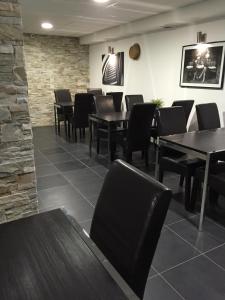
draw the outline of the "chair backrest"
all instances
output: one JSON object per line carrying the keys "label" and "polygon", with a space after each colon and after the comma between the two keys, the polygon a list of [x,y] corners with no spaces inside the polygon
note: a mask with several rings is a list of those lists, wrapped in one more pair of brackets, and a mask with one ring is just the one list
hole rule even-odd
{"label": "chair backrest", "polygon": [[88,88],[87,91],[89,93],[95,95],[93,96],[99,95],[103,95],[103,92],[101,88]]}
{"label": "chair backrest", "polygon": [[115,110],[117,112],[121,112],[121,105],[123,96],[123,92],[110,92],[105,95],[108,95],[113,97],[113,98]]}
{"label": "chair backrest", "polygon": [[69,89],[57,89],[59,90],[54,90],[55,97],[56,103],[72,102],[71,94]]}
{"label": "chair backrest", "polygon": [[143,95],[126,95],[125,97],[126,107],[127,111],[131,111],[132,108],[134,104],[137,104],[144,103]]}
{"label": "chair backrest", "polygon": [[157,181],[129,164],[116,159],[112,165],[106,177],[97,202],[92,222],[90,236],[106,257],[139,297],[143,297],[146,281],[161,231],[171,198],[171,191]]}
{"label": "chair backrest", "polygon": [[141,104],[134,104],[131,111],[128,126],[127,140],[128,150],[133,151],[145,149],[149,144],[150,140],[150,128],[151,128],[154,115],[156,107],[156,105],[151,103],[145,103]]}
{"label": "chair backrest", "polygon": [[93,94],[85,93],[79,93],[75,95],[75,105],[74,116],[74,120],[76,127],[80,128],[84,128],[88,127],[89,123],[88,118],[89,114],[92,114],[94,111],[94,98]]}
{"label": "chair backrest", "polygon": [[171,106],[173,107],[168,107],[160,108],[157,110],[156,119],[157,119],[158,131],[159,136],[163,136],[175,134],[184,133],[187,131],[186,126],[186,120],[184,111],[183,107],[179,106]]}
{"label": "chair backrest", "polygon": [[110,113],[115,112],[114,102],[113,101],[113,97],[111,96],[95,96],[95,102],[96,112],[99,113]]}
{"label": "chair backrest", "polygon": [[186,121],[187,124],[194,102],[194,100],[177,100],[173,102],[172,106],[182,106],[184,110]]}
{"label": "chair backrest", "polygon": [[205,103],[207,104],[202,104],[196,105],[196,111],[198,123],[199,130],[206,130],[220,128],[221,126],[219,114],[217,105],[215,104],[217,103]]}

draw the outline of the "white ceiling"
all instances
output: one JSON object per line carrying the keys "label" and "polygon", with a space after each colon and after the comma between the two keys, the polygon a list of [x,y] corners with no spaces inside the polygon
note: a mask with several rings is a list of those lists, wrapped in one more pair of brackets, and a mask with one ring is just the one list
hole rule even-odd
{"label": "white ceiling", "polygon": [[[92,0],[20,0],[22,7],[22,11],[24,32],[28,33],[61,35],[70,36],[81,36],[116,26],[129,23],[129,22],[160,14],[172,10],[199,2],[203,2],[206,0],[111,0],[107,3],[103,4],[96,3]],[[54,23],[54,30],[48,31],[41,29],[40,24],[44,21],[48,21]]]}

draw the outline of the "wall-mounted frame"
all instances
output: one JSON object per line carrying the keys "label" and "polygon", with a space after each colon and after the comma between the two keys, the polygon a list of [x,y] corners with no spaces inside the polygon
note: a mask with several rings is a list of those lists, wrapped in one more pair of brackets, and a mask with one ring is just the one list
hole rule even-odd
{"label": "wall-mounted frame", "polygon": [[108,85],[123,86],[124,84],[124,52],[117,52],[119,53],[115,54],[102,55],[103,64],[102,69],[102,81],[103,85]]}
{"label": "wall-mounted frame", "polygon": [[183,46],[182,55],[181,65],[180,82],[180,87],[200,88],[217,89],[223,89],[224,69],[225,43],[225,41],[221,41],[219,42],[215,42],[204,44],[197,44],[193,45]]}

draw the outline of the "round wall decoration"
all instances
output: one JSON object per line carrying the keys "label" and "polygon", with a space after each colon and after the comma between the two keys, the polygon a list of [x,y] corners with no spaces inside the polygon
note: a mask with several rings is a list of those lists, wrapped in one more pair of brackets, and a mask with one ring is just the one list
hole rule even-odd
{"label": "round wall decoration", "polygon": [[137,43],[134,44],[134,45],[130,47],[129,54],[130,58],[136,60],[140,57],[141,51],[140,45]]}

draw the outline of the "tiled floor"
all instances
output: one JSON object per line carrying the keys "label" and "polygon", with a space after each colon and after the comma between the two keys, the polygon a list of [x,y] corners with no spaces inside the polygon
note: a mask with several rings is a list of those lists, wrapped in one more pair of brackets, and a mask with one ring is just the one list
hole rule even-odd
{"label": "tiled floor", "polygon": [[[182,202],[182,191],[178,186],[178,177],[171,174],[165,177],[164,183],[173,190],[174,194],[157,249],[147,283],[144,300],[177,300],[181,299],[194,300],[225,300],[225,231],[224,222],[225,218],[224,199],[221,199],[221,207],[217,207],[214,211],[208,210],[210,217],[205,220],[203,233],[199,233],[196,228],[198,214],[189,214],[184,210]],[[57,207],[63,207],[89,232],[94,209],[103,181],[108,169],[108,165],[105,155],[90,160],[87,142],[69,143],[62,138],[55,136],[54,129],[50,127],[34,128],[35,157],[38,185],[38,193],[41,210],[51,209]],[[154,164],[150,164],[148,171],[144,166],[138,154],[134,160],[136,166],[153,176]],[[218,218],[219,223],[211,219],[211,217]],[[154,153],[151,154],[152,162],[154,162]]]}

